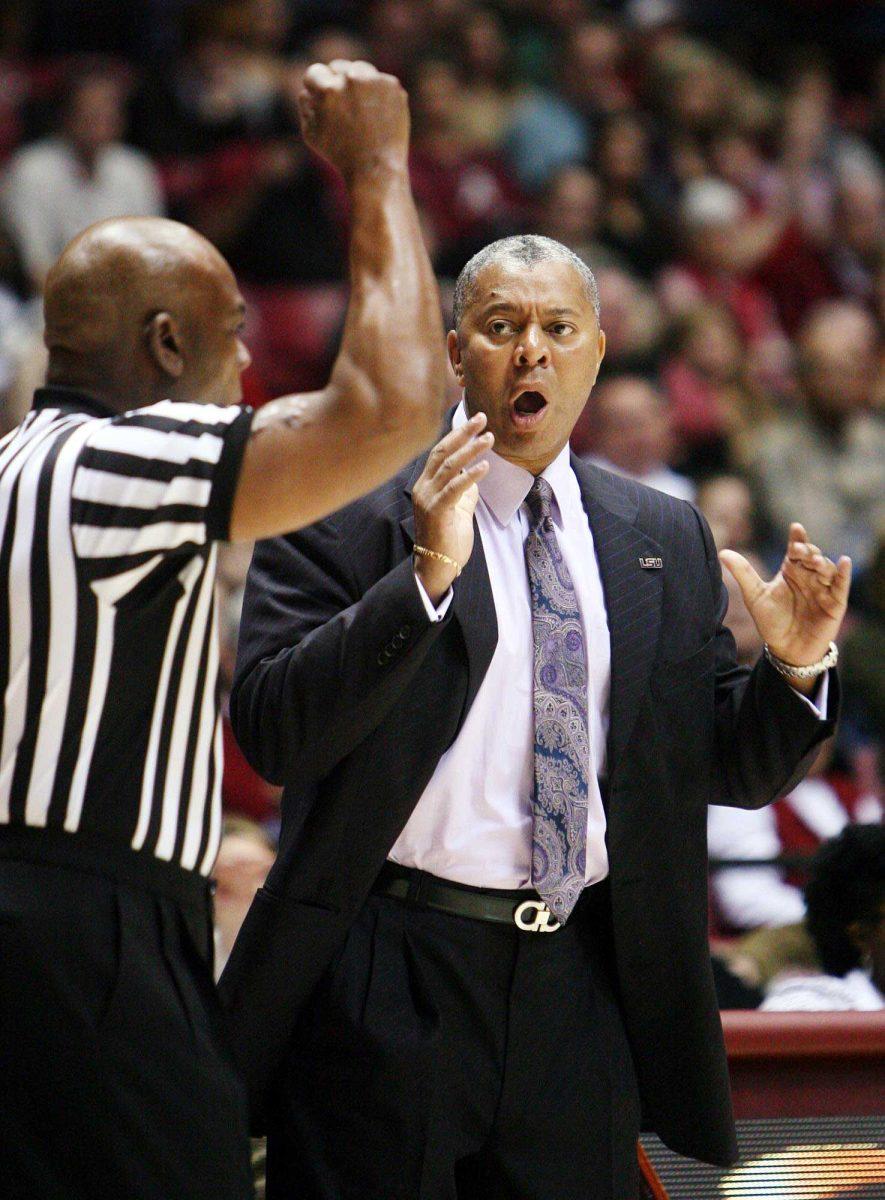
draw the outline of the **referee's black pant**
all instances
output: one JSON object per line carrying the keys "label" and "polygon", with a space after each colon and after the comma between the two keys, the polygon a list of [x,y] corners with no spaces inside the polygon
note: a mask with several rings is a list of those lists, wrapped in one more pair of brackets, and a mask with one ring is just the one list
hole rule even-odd
{"label": "referee's black pant", "polygon": [[640,1120],[638,1093],[630,1051],[612,984],[609,909],[606,884],[587,890],[566,926],[554,933],[524,933],[511,924],[499,924],[420,907],[385,895],[370,895],[350,933],[342,954],[327,973],[296,1033],[279,1082],[268,1145],[267,1200],[635,1200],[639,1187],[636,1145]]}
{"label": "referee's black pant", "polygon": [[134,862],[135,857],[85,847],[80,838],[42,830],[0,831],[0,1195],[5,1200],[244,1200],[252,1195],[244,1089],[225,1051],[220,1012],[211,975],[211,904],[206,882],[164,863]]}

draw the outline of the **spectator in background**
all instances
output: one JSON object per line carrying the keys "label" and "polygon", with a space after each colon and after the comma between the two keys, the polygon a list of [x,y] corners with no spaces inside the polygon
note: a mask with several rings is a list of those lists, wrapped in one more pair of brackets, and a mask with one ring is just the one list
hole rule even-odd
{"label": "spectator in background", "polygon": [[58,135],[22,148],[11,157],[2,180],[2,212],[35,292],[41,290],[45,274],[69,241],[86,227],[105,218],[125,215],[158,216],[163,208],[160,185],[156,171],[144,155],[120,142],[124,133],[124,86],[115,75],[101,71],[73,75],[61,104],[61,128]]}
{"label": "spectator in background", "polygon": [[0,164],[4,163],[23,136],[23,108],[30,95],[31,85],[29,74],[22,63],[18,63],[4,54],[3,31],[0,25]]}
{"label": "spectator in background", "polygon": [[782,119],[780,158],[776,162],[762,153],[762,139],[738,127],[725,127],[710,141],[709,156],[713,169],[725,182],[739,190],[746,207],[746,216],[736,231],[732,247],[733,268],[749,275],[768,292],[783,328],[792,336],[811,306],[835,293],[832,278],[824,257],[832,231],[828,204],[820,201],[828,195],[828,184],[822,184],[804,143],[786,118]]}
{"label": "spectator in background", "polygon": [[522,221],[526,202],[500,156],[494,152],[469,148],[460,127],[461,80],[455,63],[441,57],[427,57],[413,70],[410,91],[413,119],[413,129],[410,171],[415,198],[432,224],[440,245],[438,262],[443,273],[455,275],[467,257],[491,239],[507,234]]}
{"label": "spectator in background", "polygon": [[599,120],[611,114],[623,111],[632,105],[632,97],[625,78],[626,43],[624,28],[609,17],[593,16],[576,22],[568,31],[562,50],[560,86],[563,95],[577,113],[582,115],[592,131]]}
{"label": "spectator in background", "polygon": [[822,51],[817,48],[799,52],[789,76],[785,106],[786,119],[794,154],[813,166],[819,182],[827,189],[830,199],[839,179],[857,171],[876,171],[880,169],[874,150],[839,120],[837,95],[833,73]]}
{"label": "spectator in background", "polygon": [[222,837],[213,873],[216,884],[214,903],[215,941],[215,978],[219,978],[250,905],[259,887],[263,885],[276,856],[276,844],[262,827],[254,822],[240,817],[226,817]]}
{"label": "spectator in background", "polygon": [[0,219],[0,429],[4,434],[16,424],[6,407],[11,397],[10,390],[18,371],[21,358],[33,341],[33,326],[38,323],[36,303],[26,301],[27,286],[17,253]]}
{"label": "spectator in background", "polygon": [[748,214],[746,203],[737,188],[711,176],[691,181],[683,191],[679,205],[683,258],[664,268],[659,278],[659,291],[666,310],[676,319],[702,303],[718,302],[726,305],[731,312],[755,360],[759,377],[783,390],[790,362],[790,350],[769,295],[745,268],[742,255],[737,252],[746,239]]}
{"label": "spectator in background", "polygon": [[419,5],[406,0],[372,0],[363,6],[366,10],[366,35],[370,50],[370,60],[379,69],[407,79],[417,60],[426,47],[428,30],[424,23],[429,5]]}
{"label": "spectator in background", "polygon": [[[279,51],[280,33],[271,31],[263,19],[252,30],[248,17],[250,5],[201,1],[185,7],[181,16],[183,52],[168,71],[149,71],[133,98],[132,113],[133,137],[169,173],[173,199],[186,190],[202,156],[232,140],[263,135],[273,118],[276,93],[283,61]],[[276,17],[285,21],[285,5]]]}
{"label": "spectator in background", "polygon": [[[767,865],[784,854],[802,854],[843,830],[853,816],[826,774],[832,752],[832,742],[823,747],[807,777],[788,795],[777,800],[774,805],[758,810],[735,810],[712,805],[708,812],[708,849],[711,860],[759,860],[761,865],[714,869],[711,876],[711,894],[717,921],[729,932],[790,925],[802,921],[806,910],[803,895],[790,872],[783,867]],[[745,636],[745,619],[731,616],[732,592],[727,623],[737,638]],[[860,806],[875,825],[881,818],[881,808],[866,796],[867,804]],[[800,847],[789,835],[800,825],[804,836]]]}
{"label": "spectator in background", "polygon": [[291,60],[279,82],[276,128],[250,147],[235,147],[230,155],[214,154],[209,162],[230,167],[226,186],[215,188],[194,206],[193,224],[226,255],[233,269],[247,282],[262,284],[290,284],[338,281],[344,278],[346,258],[340,186],[325,165],[307,150],[297,130],[297,98],[307,61]]}
{"label": "spectator in background", "polygon": [[540,192],[558,168],[570,163],[586,161],[592,148],[597,124],[603,116],[629,108],[633,101],[626,81],[624,32],[619,25],[607,18],[588,18],[580,5],[572,5],[570,12],[552,13],[557,5],[545,5],[544,15],[557,30],[562,49],[555,59],[555,90],[537,87],[527,91],[516,105],[505,142],[506,151],[520,184],[529,192]]}
{"label": "spectator in background", "polygon": [[794,971],[782,972],[769,985],[762,1009],[769,1011],[823,1011],[846,1010],[877,1011],[885,1008],[885,828],[878,826],[849,826],[836,838],[820,847],[805,892],[807,911],[806,922],[825,974]]}
{"label": "spectator in background", "polygon": [[[588,160],[592,142],[590,131],[582,116],[559,90],[546,85],[547,73],[541,75],[546,84],[528,87],[515,103],[502,147],[506,159],[519,185],[530,194],[537,194],[545,188],[552,175],[563,166]],[[558,58],[554,69],[559,72],[560,66]]]}
{"label": "spectator in background", "polygon": [[[806,911],[802,892],[784,868],[767,864],[787,853],[806,853],[826,839],[838,835],[850,820],[881,822],[882,810],[875,796],[843,797],[826,775],[832,755],[832,739],[821,748],[808,775],[787,795],[762,809],[740,810],[714,805],[708,808],[708,850],[711,860],[758,860],[764,865],[713,869],[711,876],[711,895],[716,923],[727,932],[792,925],[802,920]],[[734,579],[723,576],[729,601],[725,622],[735,638],[738,664],[750,666],[757,660],[763,645]],[[762,562],[752,551],[743,551],[759,574],[766,575]],[[716,547],[739,548],[726,541]]]}
{"label": "spectator in background", "polygon": [[599,131],[594,159],[604,188],[601,228],[602,239],[639,275],[650,280],[670,256],[669,226],[663,207],[653,192],[649,134],[645,124],[637,112],[621,111],[607,117]]}
{"label": "spectator in background", "polygon": [[620,257],[599,239],[602,202],[602,190],[598,176],[584,165],[575,163],[563,166],[553,173],[542,195],[537,222],[537,233],[563,243],[597,273],[608,266],[623,268],[625,264]]}
{"label": "spectator in background", "polygon": [[682,499],[693,500],[695,491],[693,482],[669,469],[668,460],[672,443],[669,413],[665,400],[653,385],[643,378],[624,376],[599,383],[585,411],[587,419],[575,432],[583,455],[598,466]]}
{"label": "spectator in background", "polygon": [[606,334],[606,371],[610,374],[655,374],[665,327],[664,316],[652,288],[625,270],[611,266],[599,269],[596,274]]}
{"label": "spectator in background", "polygon": [[746,463],[749,453],[748,437],[761,422],[771,418],[776,410],[771,397],[753,378],[749,368],[745,341],[731,309],[724,303],[705,303],[690,307],[675,324],[673,352],[661,366],[661,380],[672,407],[674,427],[686,454],[687,465],[694,471],[720,470]]}
{"label": "spectator in background", "polygon": [[834,546],[842,547],[861,568],[869,563],[876,545],[876,531],[885,521],[885,422],[874,406],[881,362],[881,338],[870,314],[854,302],[843,300],[823,303],[810,314],[798,338],[800,380],[805,404],[801,411],[778,418],[759,429],[755,438],[751,465],[767,513],[778,535],[787,528],[797,510],[808,514],[808,521],[825,553]]}
{"label": "spectator in background", "polygon": [[[247,187],[253,174],[267,176],[266,157],[261,157],[265,139],[281,134],[280,96],[292,85],[284,52],[289,39],[293,11],[281,0],[202,0],[184,7],[181,17],[183,53],[167,70],[147,72],[131,104],[133,137],[158,163],[171,215],[193,224],[202,218],[205,209]],[[290,128],[283,114],[283,128]]]}
{"label": "spectator in background", "polygon": [[[756,520],[752,492],[746,480],[742,476],[722,474],[709,477],[699,484],[696,497],[697,505],[709,524],[717,550],[728,548],[745,554],[753,548],[756,541],[755,532]],[[748,661],[756,661],[753,656]]]}
{"label": "spectator in background", "polygon": [[885,262],[885,242],[882,235],[885,230],[885,188],[881,170],[847,171],[839,184],[835,200],[834,233],[830,254],[831,270],[841,292],[861,302],[874,302],[877,280]]}
{"label": "spectator in background", "polygon": [[510,123],[514,106],[522,90],[514,73],[511,48],[501,16],[492,9],[481,7],[468,7],[458,29],[459,57],[464,73],[461,96],[460,126],[465,145],[471,149],[498,150]]}
{"label": "spectator in background", "polygon": [[[690,140],[708,136],[728,119],[730,98],[717,57],[711,49],[687,37],[683,37],[671,41],[658,48],[652,59],[648,82],[649,101],[661,113],[671,138]],[[679,182],[688,182],[684,177]]]}

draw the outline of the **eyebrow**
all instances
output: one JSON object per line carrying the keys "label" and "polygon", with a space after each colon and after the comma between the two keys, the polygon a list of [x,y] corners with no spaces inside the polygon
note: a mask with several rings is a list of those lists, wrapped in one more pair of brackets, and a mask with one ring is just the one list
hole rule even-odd
{"label": "eyebrow", "polygon": [[[519,311],[522,305],[502,299],[490,301],[481,311],[484,316],[496,311],[511,312]],[[544,309],[544,315],[558,317],[567,316],[576,317],[580,315],[578,311],[570,307],[557,306]]]}

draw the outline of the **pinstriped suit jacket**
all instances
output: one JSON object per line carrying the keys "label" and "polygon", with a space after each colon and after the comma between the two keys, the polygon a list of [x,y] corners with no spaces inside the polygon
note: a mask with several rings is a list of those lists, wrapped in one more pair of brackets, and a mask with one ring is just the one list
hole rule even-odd
{"label": "pinstriped suit jacket", "polygon": [[[414,583],[410,553],[414,533],[410,489],[425,464],[423,457],[373,494],[310,528],[257,546],[245,598],[232,712],[235,731],[249,759],[267,778],[285,785],[282,847],[276,866],[249,913],[220,985],[232,1018],[236,1053],[249,1081],[256,1130],[261,1128],[266,1097],[298,1013],[336,951],[443,753],[456,737],[495,650],[498,628],[480,537],[443,622],[429,623]],[[764,660],[751,671],[736,666],[733,639],[722,624],[726,601],[714,545],[704,520],[691,505],[573,459],[598,556],[612,641],[607,804],[613,939],[623,1012],[634,1055],[646,1123],[680,1153],[724,1164],[736,1156],[727,1071],[707,945],[706,808],[710,802],[757,808],[795,785],[833,721],[820,721]],[[662,558],[662,570],[643,570],[642,558]],[[834,679],[829,708],[838,703]]]}

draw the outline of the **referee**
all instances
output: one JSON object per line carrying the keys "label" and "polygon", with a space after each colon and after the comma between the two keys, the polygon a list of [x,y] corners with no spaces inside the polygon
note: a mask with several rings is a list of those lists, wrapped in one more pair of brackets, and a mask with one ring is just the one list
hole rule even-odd
{"label": "referee", "polygon": [[244,1095],[225,1047],[212,981],[209,876],[219,843],[221,757],[214,583],[217,541],[272,536],[315,520],[382,482],[433,438],[443,405],[443,341],[435,281],[421,241],[406,172],[409,113],[398,81],[363,63],[310,67],[300,103],[306,141],[342,171],[352,200],[351,299],[341,350],[325,391],[278,400],[254,415],[240,404],[240,374],[250,359],[240,339],[244,307],[228,265],[208,243],[184,226],[161,220],[117,220],[93,226],[71,244],[47,277],[45,300],[48,381],[22,425],[0,443],[0,956],[0,1195],[6,1200],[227,1200],[251,1195]]}

